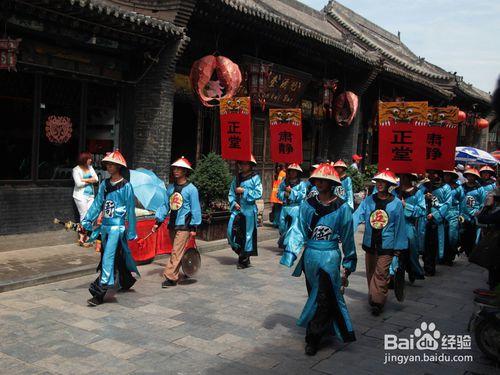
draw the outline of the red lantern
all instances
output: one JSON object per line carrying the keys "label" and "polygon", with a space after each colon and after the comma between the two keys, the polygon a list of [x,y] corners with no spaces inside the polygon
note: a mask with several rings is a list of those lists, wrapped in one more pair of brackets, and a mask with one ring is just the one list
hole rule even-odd
{"label": "red lantern", "polygon": [[261,107],[262,111],[266,110],[265,109],[266,103],[266,98],[269,93],[269,81],[271,74],[272,64],[254,63],[249,65],[247,73],[248,93],[251,97],[253,101],[257,101]]}
{"label": "red lantern", "polygon": [[[242,76],[238,65],[233,62],[229,59],[223,56],[218,56],[208,55],[194,62],[190,74],[191,86],[204,106],[211,107],[216,106],[221,99],[230,98],[234,96],[240,85],[242,80]],[[211,80],[215,72],[216,80]]]}
{"label": "red lantern", "polygon": [[465,121],[467,117],[467,116],[465,112],[460,110],[458,114],[458,122],[461,123]]}
{"label": "red lantern", "polygon": [[352,122],[356,114],[358,107],[358,102],[359,100],[357,95],[350,91],[342,92],[334,101],[335,113],[335,120],[339,126],[349,126]]}
{"label": "red lantern", "polygon": [[489,123],[486,119],[482,118],[480,118],[476,120],[476,127],[480,129],[485,129],[489,127]]}
{"label": "red lantern", "polygon": [[333,115],[333,109],[334,95],[337,89],[338,80],[323,80],[323,90],[321,99],[321,103],[323,104],[324,109],[326,118],[331,118]]}
{"label": "red lantern", "polygon": [[12,70],[16,71],[17,56],[19,44],[22,39],[13,39],[7,38],[5,39],[0,39],[0,69],[4,69],[9,71]]}

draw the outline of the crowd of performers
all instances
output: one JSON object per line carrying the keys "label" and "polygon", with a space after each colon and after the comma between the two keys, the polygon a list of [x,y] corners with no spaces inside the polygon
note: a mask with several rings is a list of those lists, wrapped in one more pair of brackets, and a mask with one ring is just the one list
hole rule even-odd
{"label": "crowd of performers", "polygon": [[[296,172],[301,170],[299,165],[291,164],[279,186],[278,197],[281,202],[280,238],[278,245],[284,249],[280,264],[291,267],[301,252],[303,252],[292,276],[305,275],[308,298],[297,324],[306,327],[306,354],[315,355],[323,335],[332,333],[345,342],[355,340],[354,332],[342,291],[348,285],[347,278],[356,268],[356,251],[353,236],[361,222],[365,224],[361,248],[365,251],[365,266],[368,291],[368,301],[372,314],[376,316],[382,313],[391,288],[395,288],[398,282],[404,285],[406,272],[410,283],[436,275],[436,265],[452,266],[455,259],[462,252],[469,256],[481,235],[476,219],[484,205],[487,194],[496,188],[496,171],[487,165],[478,170],[469,166],[463,172],[452,170],[429,170],[424,176],[412,173],[396,175],[389,170],[379,172],[373,178],[374,185],[355,210],[352,181],[346,174],[348,166],[340,160],[334,163],[328,162],[315,165],[307,183],[303,187]],[[488,286],[491,290],[500,284],[499,268],[491,267]]]}
{"label": "crowd of performers", "polygon": [[[369,305],[373,315],[382,314],[392,284],[403,281],[407,272],[410,283],[435,275],[437,264],[450,266],[461,251],[469,255],[481,236],[476,220],[488,193],[496,188],[496,171],[486,165],[478,170],[469,166],[463,173],[453,170],[430,170],[423,176],[410,173],[397,176],[388,169],[374,175],[372,189],[355,209],[352,180],[346,173],[349,167],[341,160],[336,162],[319,162],[313,166],[309,178],[303,181],[301,165],[295,164],[277,168],[279,180],[274,187],[273,221],[278,227],[280,236],[278,245],[283,251],[280,263],[288,267],[296,266],[292,276],[305,275],[308,298],[298,321],[299,325],[306,328],[306,354],[313,355],[317,352],[322,337],[332,333],[345,342],[355,341],[354,330],[343,294],[349,275],[356,270],[357,259],[354,235],[361,223],[365,223],[362,244],[364,252]],[[131,273],[139,274],[126,241],[136,239],[133,188],[123,176],[126,161],[119,151],[113,151],[102,160],[111,176],[100,184],[97,196],[81,224],[84,229],[92,232],[91,238],[101,237],[103,250],[98,268],[100,275],[90,286],[89,306],[101,305],[108,288],[115,287],[126,291],[137,281]],[[162,288],[175,286],[179,278],[180,265],[186,243],[201,223],[201,212],[197,188],[187,179],[192,166],[184,157],[171,164],[174,183],[167,186],[167,199],[156,213],[155,231],[169,218],[167,226],[173,243],[172,253],[164,270]],[[257,201],[262,198],[262,185],[260,177],[254,170],[256,163],[252,156],[251,160],[237,162],[239,171],[231,182],[228,197],[231,214],[227,231],[228,242],[237,255],[237,269],[245,269],[251,265],[250,258],[257,255]],[[500,271],[492,268],[489,279],[490,289],[500,284]]]}

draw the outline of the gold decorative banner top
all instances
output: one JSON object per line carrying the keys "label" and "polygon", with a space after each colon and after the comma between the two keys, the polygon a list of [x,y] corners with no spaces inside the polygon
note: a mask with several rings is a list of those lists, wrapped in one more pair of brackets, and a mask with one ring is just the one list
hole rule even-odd
{"label": "gold decorative banner top", "polygon": [[387,126],[397,122],[402,123],[412,123],[416,125],[425,125],[428,117],[428,102],[379,102],[379,122],[380,126]]}
{"label": "gold decorative banner top", "polygon": [[232,113],[235,113],[247,115],[249,114],[250,106],[250,97],[232,97],[234,98],[222,99],[220,102],[220,115],[224,115]]}
{"label": "gold decorative banner top", "polygon": [[450,106],[445,107],[429,107],[428,110],[428,117],[427,115],[428,124],[432,126],[451,127],[457,127],[459,122],[458,115],[459,111],[459,107]]}
{"label": "gold decorative banner top", "polygon": [[292,109],[270,109],[269,111],[270,121],[270,125],[276,125],[280,123],[286,123],[297,126],[301,125],[301,109],[297,108]]}

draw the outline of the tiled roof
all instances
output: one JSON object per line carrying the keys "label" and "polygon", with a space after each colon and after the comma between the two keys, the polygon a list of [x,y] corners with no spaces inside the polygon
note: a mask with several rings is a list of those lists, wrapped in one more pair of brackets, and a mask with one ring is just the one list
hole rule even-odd
{"label": "tiled roof", "polygon": [[335,27],[331,25],[324,13],[315,10],[295,0],[218,0],[226,5],[242,13],[259,18],[265,21],[274,23],[305,37],[314,39],[324,44],[332,46],[366,63],[373,65],[377,63],[376,59],[365,55],[347,45],[342,39],[342,35]]}
{"label": "tiled roof", "polygon": [[382,55],[385,61],[384,70],[432,88],[448,97],[453,96],[454,92],[458,91],[475,100],[485,103],[490,103],[491,96],[487,93],[463,82],[454,75],[416,55],[395,35],[382,28],[334,0],[330,0],[324,11],[329,16],[333,23],[343,28],[368,50],[377,51]]}
{"label": "tiled roof", "polygon": [[172,35],[181,36],[184,34],[184,29],[175,25],[170,22],[125,9],[117,5],[105,0],[65,0],[73,6],[79,5],[82,8],[87,8],[92,11],[128,21],[139,26],[144,26],[164,32]]}

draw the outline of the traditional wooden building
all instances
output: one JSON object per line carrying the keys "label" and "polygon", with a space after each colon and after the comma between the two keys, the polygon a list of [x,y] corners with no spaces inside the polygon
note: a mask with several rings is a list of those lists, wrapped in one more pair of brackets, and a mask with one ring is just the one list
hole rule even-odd
{"label": "traditional wooden building", "polygon": [[131,165],[140,165],[156,169],[165,174],[170,157],[170,138],[173,92],[173,76],[175,63],[187,40],[183,29],[170,22],[134,11],[105,0],[41,0],[37,1],[5,0],[0,3],[0,25],[3,40],[18,43],[16,64],[0,71],[0,145],[5,155],[0,172],[0,234],[36,231],[53,228],[51,222],[54,217],[69,219],[74,217],[71,172],[79,152],[89,150],[93,155],[97,168],[105,152],[120,147]]}
{"label": "traditional wooden building", "polygon": [[[304,169],[308,168],[315,157],[349,159],[353,153],[363,154],[368,163],[377,162],[376,104],[381,99],[427,100],[434,105],[456,104],[473,116],[486,115],[489,110],[489,95],[464,83],[460,77],[445,71],[411,52],[400,39],[335,1],[330,1],[321,12],[293,0],[5,0],[0,3],[0,28],[10,40],[19,40],[17,71],[0,70],[0,143],[8,152],[6,167],[0,170],[0,234],[48,229],[53,216],[72,217],[70,170],[79,151],[91,150],[98,165],[106,150],[119,146],[132,167],[148,167],[166,178],[170,160],[183,155],[194,161],[210,151],[220,152],[218,109],[202,106],[191,90],[188,76],[193,62],[208,54],[224,55],[239,65],[245,78],[238,94],[253,96],[253,148],[264,183],[266,201],[269,196],[274,165],[270,159],[268,108],[301,107],[303,112]],[[345,91],[352,91],[359,99],[357,114],[349,127],[341,127],[332,119],[324,105],[325,87],[333,83],[336,88],[335,95]],[[462,142],[480,144],[487,141],[487,131],[478,132],[473,126],[461,130]],[[46,131],[47,127],[66,129],[54,138]],[[265,82],[258,77],[263,68],[269,71]],[[255,94],[266,100],[264,109]]]}

